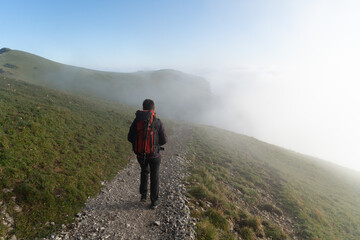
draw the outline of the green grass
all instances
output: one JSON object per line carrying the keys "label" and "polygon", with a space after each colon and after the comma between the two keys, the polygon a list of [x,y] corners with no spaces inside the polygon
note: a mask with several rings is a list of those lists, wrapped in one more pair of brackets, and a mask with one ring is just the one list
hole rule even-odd
{"label": "green grass", "polygon": [[[9,214],[15,218],[16,224],[12,232],[19,238],[29,239],[45,236],[62,224],[72,221],[75,213],[81,209],[88,196],[94,196],[99,190],[101,180],[110,179],[120,168],[126,164],[131,153],[131,148],[126,139],[129,126],[134,117],[134,110],[125,106],[69,96],[58,92],[0,76],[0,199],[7,205]],[[12,209],[15,204],[22,206],[22,212],[18,213]],[[5,228],[0,223],[0,236],[5,234]],[[56,226],[45,226],[45,222],[55,222]],[[14,190],[8,193],[2,192],[5,188]],[[15,196],[16,200],[11,199]]]}
{"label": "green grass", "polygon": [[[198,239],[222,239],[226,235],[239,235],[246,239],[253,239],[264,236],[274,239],[284,239],[288,238],[279,226],[259,217],[247,213],[240,203],[240,199],[250,205],[278,216],[283,216],[284,213],[292,218],[297,236],[302,239],[360,239],[360,180],[349,176],[348,171],[340,168],[336,170],[333,166],[325,162],[265,143],[249,137],[210,127],[193,127],[192,140],[188,145],[189,151],[188,156],[192,161],[191,175],[188,180],[190,184],[188,193],[192,204],[192,215],[199,219],[197,231],[202,234],[209,225],[216,230],[212,238],[198,237]],[[261,201],[260,190],[274,196],[275,204]],[[233,225],[233,231],[229,230],[229,225]]]}

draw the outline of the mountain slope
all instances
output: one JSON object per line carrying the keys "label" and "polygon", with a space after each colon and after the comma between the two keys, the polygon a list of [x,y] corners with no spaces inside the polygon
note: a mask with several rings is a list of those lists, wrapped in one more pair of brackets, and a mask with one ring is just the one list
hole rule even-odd
{"label": "mountain slope", "polygon": [[3,48],[0,54],[0,75],[6,76],[19,79],[64,91],[79,94],[88,95],[132,105],[133,106],[139,106],[145,97],[154,99],[157,104],[162,106],[158,113],[163,116],[174,117],[178,119],[193,119],[193,115],[198,116],[206,109],[213,97],[210,91],[210,86],[204,79],[177,71],[172,70],[147,71],[131,73],[119,73],[96,71],[57,63],[32,54],[20,51],[7,49]]}
{"label": "mountain slope", "polygon": [[[15,233],[17,237],[28,239],[45,235],[65,222],[72,221],[74,214],[79,211],[88,197],[97,193],[101,185],[101,180],[108,179],[115,175],[120,167],[126,164],[131,153],[131,148],[126,139],[129,124],[133,118],[133,109],[118,104],[112,106],[108,103],[70,96],[59,92],[12,79],[0,77],[0,188],[1,216],[5,219],[0,225],[0,235]],[[56,222],[54,226],[45,224],[47,222]]]}
{"label": "mountain slope", "polygon": [[255,239],[265,237],[276,239],[285,239],[287,235],[293,239],[360,239],[360,177],[349,176],[357,173],[339,168],[335,169],[334,165],[272,145],[268,144],[246,136],[210,127],[198,127],[193,129],[193,139],[189,144],[189,158],[193,159],[192,175],[189,179],[189,194],[192,198],[192,214],[199,219],[198,239],[232,239],[237,234],[246,239]]}

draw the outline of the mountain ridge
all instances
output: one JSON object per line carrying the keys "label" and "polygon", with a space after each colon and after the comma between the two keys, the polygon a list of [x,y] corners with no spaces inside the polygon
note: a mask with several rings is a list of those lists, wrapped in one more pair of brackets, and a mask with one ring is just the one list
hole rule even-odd
{"label": "mountain ridge", "polygon": [[[26,52],[15,50],[9,50],[0,55],[0,67],[2,70],[1,75],[24,80],[33,83],[71,93],[87,95],[93,96],[112,101],[124,103],[133,106],[139,106],[145,96],[152,99],[163,107],[159,110],[159,114],[172,118],[187,120],[196,120],[193,116],[199,116],[198,118],[201,122],[201,114],[205,113],[209,102],[212,102],[215,98],[210,89],[210,85],[204,78],[188,74],[172,69],[162,69],[154,71],[141,71],[130,73],[110,72],[95,70],[63,64]],[[17,67],[13,69],[4,67],[5,64],[10,64]]]}
{"label": "mountain ridge", "polygon": [[[186,73],[175,69],[169,68],[160,69],[154,70],[140,70],[132,72],[126,72],[112,71],[98,70],[86,67],[79,66],[62,63],[58,61],[53,60],[43,57],[39,55],[20,50],[4,47],[0,49],[0,54],[12,51],[17,52],[21,54],[24,54],[32,56],[47,61],[65,66],[72,67],[80,69],[87,70],[94,72],[104,73],[113,74],[135,74],[140,73],[138,74],[144,73],[148,74],[150,73],[163,72],[167,72],[177,74],[185,75],[198,78],[199,79],[201,79],[209,85],[209,83],[202,77]],[[23,79],[21,80],[25,80],[27,79]]]}

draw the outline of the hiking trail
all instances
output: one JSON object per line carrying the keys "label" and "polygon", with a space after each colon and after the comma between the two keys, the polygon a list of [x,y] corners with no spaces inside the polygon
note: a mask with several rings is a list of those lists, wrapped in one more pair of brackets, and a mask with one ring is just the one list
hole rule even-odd
{"label": "hiking trail", "polygon": [[140,202],[139,186],[140,182],[140,167],[135,157],[132,158],[129,164],[116,175],[111,181],[104,183],[104,186],[99,195],[88,200],[83,210],[77,214],[74,222],[68,226],[63,225],[61,232],[44,239],[54,240],[55,239],[120,239],[127,239],[131,240],[144,239],[160,240],[171,239],[195,239],[195,233],[193,229],[194,223],[193,219],[190,217],[190,213],[185,195],[185,186],[182,184],[186,176],[186,170],[187,162],[184,148],[189,135],[187,127],[181,126],[175,130],[175,133],[169,136],[169,142],[164,146],[165,150],[162,154],[162,158],[160,168],[160,189],[159,198],[162,204],[156,209],[151,211],[149,195],[146,203]]}

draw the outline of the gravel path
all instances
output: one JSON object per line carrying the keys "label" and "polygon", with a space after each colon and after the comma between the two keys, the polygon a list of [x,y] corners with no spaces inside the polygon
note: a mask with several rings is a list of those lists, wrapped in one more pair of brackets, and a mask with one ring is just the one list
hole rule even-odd
{"label": "gravel path", "polygon": [[140,202],[139,186],[140,178],[140,168],[135,158],[133,158],[127,167],[119,172],[113,180],[104,184],[104,188],[97,197],[89,200],[82,212],[78,213],[74,223],[72,225],[64,227],[60,234],[51,236],[46,239],[129,239],[133,240],[140,239],[162,240],[167,239],[195,239],[194,231],[192,227],[194,223],[189,214],[189,210],[186,197],[184,196],[185,190],[183,183],[186,173],[185,169],[187,164],[183,147],[189,135],[185,127],[181,127],[169,138],[169,142],[165,146],[165,151],[162,155],[162,161],[160,167],[160,199],[163,203],[155,210],[150,210],[150,199],[145,203]]}

